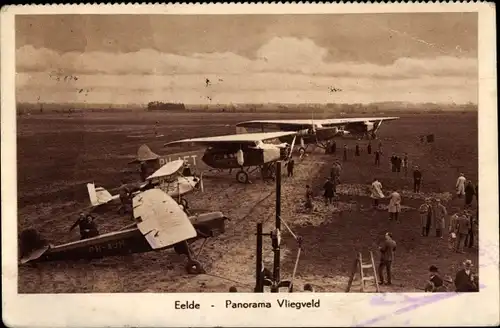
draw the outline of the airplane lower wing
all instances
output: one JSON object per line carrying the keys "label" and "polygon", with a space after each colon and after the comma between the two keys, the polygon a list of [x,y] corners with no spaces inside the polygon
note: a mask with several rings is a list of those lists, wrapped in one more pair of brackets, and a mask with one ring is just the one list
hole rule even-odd
{"label": "airplane lower wing", "polygon": [[133,207],[134,217],[138,221],[137,226],[148,242],[153,249],[159,249],[171,246],[179,242],[195,237],[197,234],[187,215],[173,199],[164,192],[158,189],[151,189],[137,195],[133,199]]}
{"label": "airplane lower wing", "polygon": [[229,135],[210,137],[203,137],[199,138],[185,139],[167,143],[163,146],[175,146],[181,144],[197,144],[209,147],[226,145],[227,146],[256,146],[260,143],[267,140],[277,139],[282,137],[296,134],[296,132],[266,132],[262,133],[252,133]]}

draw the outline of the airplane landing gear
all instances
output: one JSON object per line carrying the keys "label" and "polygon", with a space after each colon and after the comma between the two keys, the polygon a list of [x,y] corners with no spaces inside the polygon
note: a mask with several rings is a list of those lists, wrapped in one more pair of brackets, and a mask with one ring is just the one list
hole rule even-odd
{"label": "airplane landing gear", "polygon": [[196,260],[188,260],[188,262],[186,264],[185,268],[188,274],[205,274],[206,272],[200,262]]}
{"label": "airplane landing gear", "polygon": [[237,171],[236,178],[239,183],[244,183],[244,184],[248,183],[249,180],[248,173],[242,170],[238,172]]}

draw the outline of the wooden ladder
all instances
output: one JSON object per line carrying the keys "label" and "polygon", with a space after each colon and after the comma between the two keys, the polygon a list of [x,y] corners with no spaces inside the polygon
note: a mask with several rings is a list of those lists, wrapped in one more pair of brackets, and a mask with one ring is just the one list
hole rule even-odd
{"label": "wooden ladder", "polygon": [[[369,292],[365,290],[365,282],[369,281],[373,281],[375,284],[375,289],[377,293],[380,292],[377,273],[374,260],[373,254],[370,250],[370,263],[363,263],[362,254],[359,252],[354,263],[346,291],[346,293],[350,291],[357,271],[359,272],[360,278],[360,292]],[[373,276],[363,274],[365,269],[372,269]]]}

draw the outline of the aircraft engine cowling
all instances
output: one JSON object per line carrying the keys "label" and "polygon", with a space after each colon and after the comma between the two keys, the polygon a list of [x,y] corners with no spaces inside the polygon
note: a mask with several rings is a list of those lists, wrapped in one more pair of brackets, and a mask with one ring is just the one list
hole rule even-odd
{"label": "aircraft engine cowling", "polygon": [[241,149],[237,151],[236,156],[237,161],[238,165],[243,166],[244,162],[244,154],[242,150]]}
{"label": "aircraft engine cowling", "polygon": [[365,122],[366,131],[372,131],[374,127],[374,123],[370,122]]}

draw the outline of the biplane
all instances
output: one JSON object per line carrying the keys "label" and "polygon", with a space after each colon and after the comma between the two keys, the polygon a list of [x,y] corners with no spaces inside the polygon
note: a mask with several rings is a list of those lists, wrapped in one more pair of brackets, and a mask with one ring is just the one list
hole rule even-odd
{"label": "biplane", "polygon": [[133,211],[135,223],[116,231],[81,240],[54,246],[45,241],[34,229],[25,230],[21,235],[20,260],[21,264],[49,261],[89,260],[129,254],[163,250],[171,248],[178,254],[187,256],[186,271],[191,274],[204,273],[203,265],[192,256],[191,244],[197,240],[216,236],[225,232],[225,223],[226,217],[220,212],[205,213],[189,217],[173,199],[160,189],[152,189],[136,194],[133,200]]}
{"label": "biplane", "polygon": [[[199,184],[203,184],[202,179],[194,176],[183,176],[180,171],[184,165],[184,161],[180,159],[166,163],[152,174],[146,178],[146,181],[142,183],[130,184],[131,189],[135,190],[134,194],[136,194],[147,187],[152,187],[159,188],[178,201],[178,203],[187,208],[188,204],[186,199],[182,197],[182,196],[187,194],[198,188]],[[92,206],[98,206],[119,200],[119,194],[111,195],[111,193],[102,187],[95,187],[95,183],[88,183],[87,187],[90,200]]]}
{"label": "biplane", "polygon": [[[350,135],[356,137],[365,137],[375,139],[378,130],[382,122],[399,119],[399,117],[380,117],[378,118],[354,118],[332,119],[308,119],[286,120],[256,120],[241,122],[236,124],[237,133],[246,133],[248,129],[259,129],[262,133],[266,129],[285,131],[296,131],[300,143],[299,152],[302,156],[310,144],[325,149],[329,141],[336,137]],[[283,142],[291,142],[291,136],[284,136],[279,139]]]}
{"label": "biplane", "polygon": [[[285,160],[290,156],[291,152],[288,144],[280,142],[280,138],[287,136],[293,137],[297,132],[266,132],[264,133],[254,133],[185,139],[167,143],[163,146],[172,146],[182,144],[195,144],[208,147],[202,157],[202,161],[210,167],[219,170],[226,170],[239,169],[236,174],[237,181],[241,183],[249,183],[249,174],[259,169],[263,178],[272,177],[275,172],[274,163],[279,160]],[[295,139],[293,138],[292,145],[292,150]]]}

